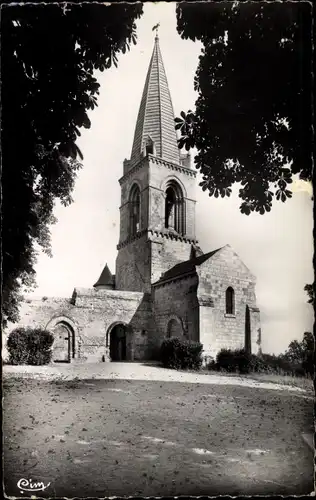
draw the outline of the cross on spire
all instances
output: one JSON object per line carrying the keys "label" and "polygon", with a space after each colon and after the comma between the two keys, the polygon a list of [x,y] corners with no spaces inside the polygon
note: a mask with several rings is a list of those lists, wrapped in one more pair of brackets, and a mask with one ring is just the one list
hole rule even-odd
{"label": "cross on spire", "polygon": [[160,22],[158,22],[152,29],[152,31],[156,30],[156,38],[158,38],[158,30],[160,26]]}

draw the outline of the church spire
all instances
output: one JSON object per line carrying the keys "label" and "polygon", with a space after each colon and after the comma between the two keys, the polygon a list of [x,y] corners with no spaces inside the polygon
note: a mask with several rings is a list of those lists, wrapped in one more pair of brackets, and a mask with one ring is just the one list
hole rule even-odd
{"label": "church spire", "polygon": [[156,156],[171,162],[179,164],[180,158],[174,121],[174,112],[163,62],[159,45],[159,39],[156,32],[154,47],[148,70],[139,110],[136,125],[131,157],[131,164],[137,163],[146,152],[146,146],[151,143],[151,147],[150,151]]}

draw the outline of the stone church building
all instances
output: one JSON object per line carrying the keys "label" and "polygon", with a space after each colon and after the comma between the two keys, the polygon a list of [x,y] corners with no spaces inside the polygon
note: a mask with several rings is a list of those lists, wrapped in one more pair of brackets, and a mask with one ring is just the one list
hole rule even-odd
{"label": "stone church building", "polygon": [[243,348],[256,353],[260,347],[260,315],[256,303],[254,276],[229,245],[203,253],[196,238],[195,221],[195,207],[196,170],[192,169],[189,154],[182,155],[177,146],[173,108],[157,35],[156,37],[139,109],[130,159],[123,162],[123,174],[119,180],[121,188],[120,231],[115,275],[105,266],[97,282],[89,289],[75,288],[70,299],[54,298],[30,299],[23,304],[20,326],[40,326],[51,330],[55,336],[53,355],[55,361],[106,361],[155,359],[163,338],[175,336],[202,342],[205,356],[215,357],[220,348]]}

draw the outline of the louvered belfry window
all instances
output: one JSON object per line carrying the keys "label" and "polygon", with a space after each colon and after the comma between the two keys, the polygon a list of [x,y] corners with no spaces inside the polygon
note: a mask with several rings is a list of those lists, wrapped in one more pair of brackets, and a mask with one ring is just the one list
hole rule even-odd
{"label": "louvered belfry window", "polygon": [[130,216],[130,236],[135,236],[140,229],[140,190],[138,186],[134,185],[131,190],[129,202]]}
{"label": "louvered belfry window", "polygon": [[175,230],[178,234],[185,235],[185,205],[182,190],[180,186],[174,181],[170,181],[166,187],[165,196],[165,228]]}

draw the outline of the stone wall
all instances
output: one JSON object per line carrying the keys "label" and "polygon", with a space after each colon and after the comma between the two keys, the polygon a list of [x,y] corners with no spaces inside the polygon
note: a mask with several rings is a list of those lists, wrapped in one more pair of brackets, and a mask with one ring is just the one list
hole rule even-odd
{"label": "stone wall", "polygon": [[7,328],[3,331],[2,342],[3,342],[2,349],[2,355],[3,359],[8,359],[8,354],[6,346],[7,335],[14,329],[20,327],[37,327],[46,328],[49,320],[55,316],[58,311],[61,316],[71,317],[72,315],[73,306],[70,304],[70,300],[66,298],[52,297],[38,297],[34,298],[26,298],[21,304],[19,312],[20,312],[20,320],[16,323],[8,323]]}
{"label": "stone wall", "polygon": [[157,233],[154,233],[149,236],[151,241],[151,279],[153,284],[160,279],[161,275],[177,264],[181,262],[189,260],[191,252],[191,242],[184,239],[174,237],[167,234],[166,235]]}
{"label": "stone wall", "polygon": [[156,341],[159,346],[168,333],[168,323],[173,319],[177,321],[181,324],[183,333],[187,339],[198,340],[198,320],[199,316],[198,305],[196,297],[197,277],[193,275],[188,277],[171,281],[160,285],[154,286],[153,292],[154,300],[154,313],[156,329]]}
{"label": "stone wall", "polygon": [[[120,224],[120,237],[116,262],[116,288],[120,290],[139,291],[150,293],[151,284],[159,279],[161,275],[176,264],[190,258],[191,244],[195,239],[195,202],[196,172],[150,156],[145,158],[120,179],[121,191]],[[182,188],[185,203],[186,237],[177,237],[171,234],[164,228],[165,220],[165,191],[166,183],[173,178]],[[137,237],[131,238],[129,234],[129,194],[132,187],[136,182],[141,191],[140,222],[139,233]]]}
{"label": "stone wall", "polygon": [[151,340],[150,336],[151,300],[141,292],[125,292],[109,290],[81,289],[75,289],[73,300],[48,298],[45,300],[32,298],[30,302],[25,302],[21,310],[21,319],[19,323],[9,327],[7,333],[18,326],[29,326],[46,328],[53,331],[54,326],[60,322],[66,323],[73,332],[75,341],[75,359],[90,361],[100,361],[109,359],[109,332],[114,325],[121,323],[130,326],[131,338],[126,340],[130,341],[133,359],[144,359],[150,351]]}
{"label": "stone wall", "polygon": [[119,243],[124,242],[129,236],[130,213],[129,206],[129,201],[130,191],[135,183],[139,187],[141,196],[140,209],[140,230],[147,229],[148,225],[148,197],[149,169],[149,165],[148,161],[145,157],[138,165],[120,179],[121,191],[120,222],[120,234]]}
{"label": "stone wall", "polygon": [[[255,286],[255,278],[231,248],[227,245],[204,263],[197,267],[197,271],[199,279],[198,298],[200,305],[200,339],[204,346],[205,355],[215,356],[220,349],[225,348],[237,349],[245,347],[245,324],[246,304],[250,310],[251,334],[251,346],[253,354],[258,352],[258,331],[260,327],[260,315],[256,305]],[[228,287],[233,287],[235,294],[235,313],[231,315],[226,314],[226,291]]]}
{"label": "stone wall", "polygon": [[195,214],[196,182],[195,178],[196,172],[183,168],[174,166],[171,164],[151,158],[149,165],[149,215],[148,228],[159,231],[164,229],[165,217],[165,192],[168,181],[172,180],[176,182],[180,185],[184,198],[186,229],[185,234],[188,238],[195,239]]}
{"label": "stone wall", "polygon": [[192,240],[187,240],[167,233],[150,231],[142,234],[119,250],[116,261],[116,289],[120,290],[141,291],[148,293],[151,291],[151,284],[159,280],[161,275],[177,264],[190,259]]}
{"label": "stone wall", "polygon": [[116,290],[141,291],[150,293],[151,289],[151,277],[150,244],[148,240],[147,231],[129,243],[119,249],[116,260]]}

